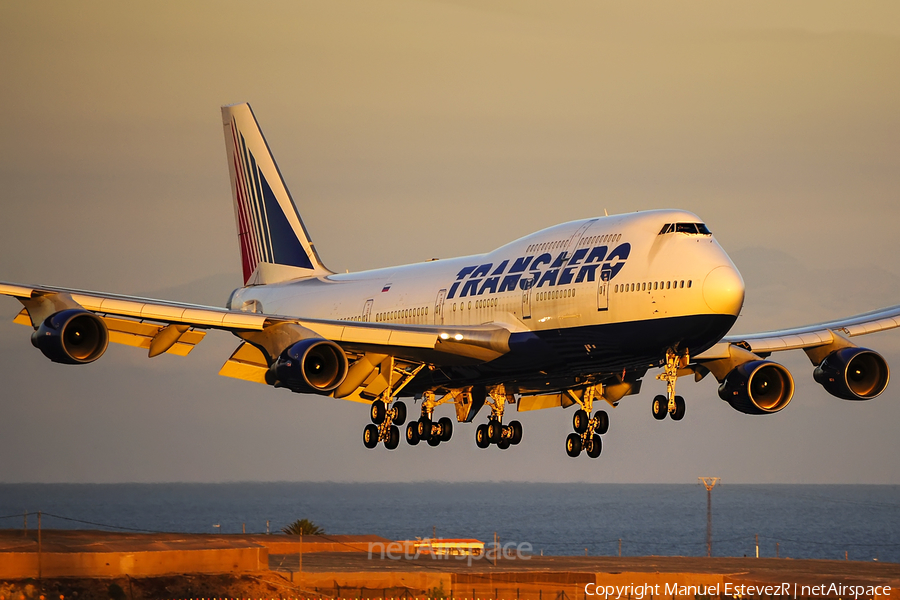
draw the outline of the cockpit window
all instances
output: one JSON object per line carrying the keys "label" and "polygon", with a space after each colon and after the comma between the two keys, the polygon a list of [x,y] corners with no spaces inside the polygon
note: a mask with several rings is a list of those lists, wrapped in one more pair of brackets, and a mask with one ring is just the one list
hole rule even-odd
{"label": "cockpit window", "polygon": [[710,231],[704,223],[671,223],[669,224],[665,224],[660,231],[659,235],[662,235],[675,232],[698,235],[711,235]]}

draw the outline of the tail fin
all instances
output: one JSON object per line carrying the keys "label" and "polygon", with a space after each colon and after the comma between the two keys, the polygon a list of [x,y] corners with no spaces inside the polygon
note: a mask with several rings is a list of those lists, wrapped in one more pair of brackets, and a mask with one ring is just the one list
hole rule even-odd
{"label": "tail fin", "polygon": [[245,285],[277,282],[296,278],[332,274],[322,263],[298,212],[249,104],[244,103],[222,107],[223,123]]}

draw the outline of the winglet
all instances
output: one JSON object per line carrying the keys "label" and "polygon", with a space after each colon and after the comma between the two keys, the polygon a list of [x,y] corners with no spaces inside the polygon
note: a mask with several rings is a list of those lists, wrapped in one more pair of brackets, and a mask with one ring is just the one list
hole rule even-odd
{"label": "winglet", "polygon": [[[293,267],[279,271],[289,278],[322,276],[333,273],[322,264],[249,104],[244,103],[222,107],[223,124],[245,284],[263,283],[256,274],[265,263]],[[271,284],[271,268],[265,282]]]}

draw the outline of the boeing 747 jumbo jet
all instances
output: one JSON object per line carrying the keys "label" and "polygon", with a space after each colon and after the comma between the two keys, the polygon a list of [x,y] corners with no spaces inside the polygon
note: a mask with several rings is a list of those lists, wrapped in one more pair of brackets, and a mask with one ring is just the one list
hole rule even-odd
{"label": "boeing 747 jumbo jet", "polygon": [[868,400],[880,395],[889,383],[889,367],[879,353],[854,345],[852,337],[900,326],[900,306],[822,324],[743,336],[727,336],[743,305],[744,285],[740,273],[700,218],[682,210],[655,210],[562,223],[521,238],[485,254],[344,274],[332,273],[321,261],[248,103],[223,107],[222,114],[244,281],[222,308],[54,287],[0,283],[0,293],[17,298],[25,307],[14,321],[33,327],[32,344],[54,363],[87,364],[102,357],[110,341],[147,349],[151,358],[164,353],[186,356],[210,328],[230,331],[241,341],[219,374],[288,390],[366,403],[371,421],[361,435],[365,447],[397,448],[408,408],[400,398],[414,398],[417,413],[405,429],[407,443],[437,445],[450,439],[455,425],[450,418],[433,416],[438,405],[453,404],[457,423],[471,423],[484,414],[474,432],[477,446],[506,448],[522,441],[521,423],[505,420],[506,412],[577,406],[565,445],[568,455],[598,457],[610,422],[606,411],[593,409],[600,400],[614,407],[625,397],[638,394],[648,370],[659,370],[668,392],[651,400],[653,418],[681,420],[685,414],[685,399],[676,393],[676,379],[691,374],[697,381],[710,374],[719,382],[718,396],[739,412],[760,415],[779,412],[790,403],[795,386],[789,370],[767,358],[775,351],[803,349],[814,367],[814,379],[831,394],[846,400]]}

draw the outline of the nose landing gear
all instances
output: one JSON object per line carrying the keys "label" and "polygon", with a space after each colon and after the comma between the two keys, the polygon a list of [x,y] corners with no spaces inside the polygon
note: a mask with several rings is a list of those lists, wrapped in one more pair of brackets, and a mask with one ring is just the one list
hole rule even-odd
{"label": "nose landing gear", "polygon": [[672,349],[668,349],[666,356],[666,362],[663,374],[657,375],[657,379],[665,381],[667,385],[667,395],[659,395],[655,396],[651,407],[653,416],[657,420],[663,420],[668,413],[674,421],[679,421],[685,416],[685,403],[684,398],[675,394],[675,386],[679,369],[686,369],[690,360],[687,350],[680,356]]}

